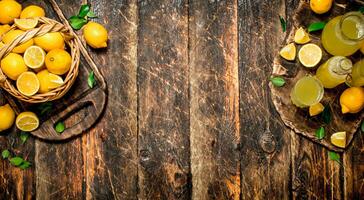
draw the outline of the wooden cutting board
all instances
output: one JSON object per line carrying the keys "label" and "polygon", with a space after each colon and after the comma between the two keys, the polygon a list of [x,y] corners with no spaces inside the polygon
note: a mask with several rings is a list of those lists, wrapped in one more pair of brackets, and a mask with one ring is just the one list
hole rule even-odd
{"label": "wooden cutting board", "polygon": [[[294,61],[287,61],[277,55],[273,64],[273,76],[279,75],[284,77],[286,81],[286,85],[280,88],[270,85],[272,99],[276,108],[285,124],[299,134],[326,147],[331,150],[341,152],[345,150],[332,145],[330,141],[330,136],[334,133],[340,131],[347,131],[347,147],[349,146],[354,136],[357,131],[364,116],[364,110],[357,114],[351,114],[343,115],[340,111],[339,98],[341,94],[347,87],[343,85],[334,89],[328,90],[325,89],[325,94],[322,103],[325,105],[330,105],[332,116],[332,120],[330,124],[325,125],[319,117],[310,117],[307,109],[300,109],[291,104],[290,95],[291,90],[298,79],[308,74],[314,75],[316,71],[317,67],[313,69],[307,69],[299,63],[298,58]],[[358,10],[359,6],[354,4],[346,3],[341,4],[335,3],[330,12],[323,15],[314,14],[309,7],[309,1],[301,1],[294,16],[288,18],[288,24],[292,27],[282,44],[283,46],[294,41],[294,32],[300,27],[308,27],[312,22],[323,21],[328,21],[335,16],[341,15],[349,11]],[[320,41],[321,30],[311,34],[312,43],[317,44],[323,48]],[[326,127],[325,128],[326,135],[324,139],[320,140],[315,136],[315,131],[322,126]],[[358,52],[350,58],[355,62],[364,57]],[[327,60],[331,56],[323,50],[323,58],[318,66]],[[298,50],[303,45],[296,45]]]}
{"label": "wooden cutting board", "polygon": [[[81,58],[78,77],[71,89],[65,96],[58,100],[44,104],[30,104],[16,99],[2,90],[0,96],[0,102],[1,104],[5,103],[4,97],[17,113],[24,111],[33,111],[39,116],[41,123],[39,128],[30,134],[42,139],[54,141],[57,140],[65,140],[81,134],[95,124],[95,123],[102,114],[106,104],[107,96],[106,83],[102,75],[93,61],[79,38],[77,38],[80,45]],[[29,0],[22,2],[23,7],[31,4],[40,5],[45,9],[47,17],[58,20],[66,25],[71,29],[63,13],[54,0],[39,1],[35,0]],[[87,82],[89,74],[93,71],[94,72],[96,81],[96,86],[92,88],[89,87]],[[64,122],[66,126],[65,131],[61,134],[56,132],[54,128],[58,122]],[[44,107],[51,107],[46,113],[41,113],[45,111]]]}

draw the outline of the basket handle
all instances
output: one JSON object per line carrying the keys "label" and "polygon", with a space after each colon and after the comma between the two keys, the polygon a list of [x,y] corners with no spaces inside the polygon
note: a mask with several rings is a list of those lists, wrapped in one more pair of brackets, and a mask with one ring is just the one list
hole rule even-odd
{"label": "basket handle", "polygon": [[[53,141],[65,140],[66,139],[79,135],[93,126],[103,112],[106,102],[106,93],[100,88],[98,88],[87,95],[74,103],[59,114],[53,116],[49,119],[41,124],[41,125],[37,130],[32,132],[31,134],[42,139]],[[86,116],[77,123],[67,127],[62,134],[56,132],[54,127],[58,122],[63,121],[72,116],[80,112],[81,110],[86,108],[86,106],[88,110]]]}

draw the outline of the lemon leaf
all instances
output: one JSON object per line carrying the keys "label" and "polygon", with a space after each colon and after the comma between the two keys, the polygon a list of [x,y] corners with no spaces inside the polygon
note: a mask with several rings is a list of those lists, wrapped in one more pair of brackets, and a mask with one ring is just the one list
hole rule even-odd
{"label": "lemon leaf", "polygon": [[330,151],[328,153],[329,159],[335,161],[339,163],[341,163],[340,160],[340,155],[337,153]]}
{"label": "lemon leaf", "polygon": [[30,167],[31,165],[31,163],[27,161],[25,161],[18,167],[23,170],[24,170]]}
{"label": "lemon leaf", "polygon": [[331,109],[329,105],[325,106],[325,107],[322,113],[321,114],[321,118],[325,124],[329,124],[330,123],[332,118],[331,115]]}
{"label": "lemon leaf", "polygon": [[77,16],[73,16],[69,18],[69,20],[70,24],[73,29],[78,30],[82,28],[87,22],[87,20],[83,18],[81,18]]}
{"label": "lemon leaf", "polygon": [[321,30],[325,27],[326,23],[327,22],[313,22],[315,23],[311,23],[308,28],[308,32],[312,32],[316,31]]}
{"label": "lemon leaf", "polygon": [[64,132],[65,128],[65,124],[62,122],[58,122],[55,127],[56,132],[61,134],[62,133]]}
{"label": "lemon leaf", "polygon": [[10,163],[15,166],[19,166],[24,162],[23,158],[17,156],[15,157],[14,157],[10,159]]}
{"label": "lemon leaf", "polygon": [[81,6],[79,12],[78,17],[80,18],[84,18],[89,13],[90,9],[90,5],[86,4],[85,4]]}
{"label": "lemon leaf", "polygon": [[10,154],[9,150],[5,149],[7,150],[3,150],[2,153],[2,157],[3,159],[7,159],[10,155]]}
{"label": "lemon leaf", "polygon": [[88,84],[90,88],[93,88],[96,84],[95,75],[94,77],[94,73],[92,70],[88,77]]}
{"label": "lemon leaf", "polygon": [[361,6],[358,11],[364,14],[364,6]]}
{"label": "lemon leaf", "polygon": [[279,87],[281,87],[285,85],[285,81],[282,77],[276,76],[278,77],[271,77],[270,80],[274,86]]}
{"label": "lemon leaf", "polygon": [[87,14],[87,17],[90,18],[97,18],[97,17],[93,11],[89,11]]}
{"label": "lemon leaf", "polygon": [[40,104],[37,108],[39,112],[40,115],[48,114],[52,109],[52,105],[53,106],[51,102],[47,102]]}
{"label": "lemon leaf", "polygon": [[282,31],[285,32],[287,27],[287,24],[284,18],[280,16],[279,17],[281,25]]}
{"label": "lemon leaf", "polygon": [[325,136],[325,131],[324,127],[319,127],[321,128],[317,129],[315,133],[317,134],[315,134],[318,139],[320,140],[324,138]]}
{"label": "lemon leaf", "polygon": [[364,119],[361,124],[361,132],[363,132],[364,134]]}
{"label": "lemon leaf", "polygon": [[23,131],[21,132],[19,137],[22,142],[23,145],[27,140],[29,137],[29,133]]}

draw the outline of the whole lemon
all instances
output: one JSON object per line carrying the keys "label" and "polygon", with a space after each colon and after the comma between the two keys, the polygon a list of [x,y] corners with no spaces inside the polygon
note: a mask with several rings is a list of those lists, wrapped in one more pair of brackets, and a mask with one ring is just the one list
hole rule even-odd
{"label": "whole lemon", "polygon": [[19,18],[20,14],[21,14],[22,6],[18,3],[16,1],[12,1],[6,0],[7,1],[2,0],[4,1],[0,1],[0,23],[4,24],[8,24],[13,23],[15,18]]}
{"label": "whole lemon", "polygon": [[1,60],[1,68],[4,74],[9,78],[13,80],[17,80],[17,79],[22,73],[27,71],[28,70],[26,66],[22,56],[18,54],[14,53],[9,53],[8,55]]}
{"label": "whole lemon", "polygon": [[95,22],[91,22],[90,20],[85,26],[83,30],[83,34],[87,44],[94,48],[102,48],[107,47],[108,34],[106,29],[100,24]]}
{"label": "whole lemon", "polygon": [[45,12],[43,8],[35,5],[31,5],[27,7],[21,12],[20,17],[21,19],[28,18],[43,17],[45,16]]}
{"label": "whole lemon", "polygon": [[55,50],[51,50],[46,56],[45,63],[48,70],[50,72],[57,75],[62,75],[68,72],[70,68],[72,63],[72,59],[70,54],[66,51],[61,49],[53,49]]}
{"label": "whole lemon", "polygon": [[0,132],[8,129],[11,128],[14,123],[15,119],[15,113],[12,108],[11,108],[9,104],[7,104],[3,106],[0,106]]}
{"label": "whole lemon", "polygon": [[0,37],[11,29],[11,27],[10,26],[6,24],[7,25],[4,25],[0,26]]}
{"label": "whole lemon", "polygon": [[[21,30],[12,30],[10,31],[4,35],[3,39],[2,39],[5,44],[9,44],[10,43],[19,36],[25,33]],[[12,52],[17,53],[24,53],[28,47],[32,46],[34,43],[33,39],[30,39],[24,43],[17,46],[12,50]]]}
{"label": "whole lemon", "polygon": [[63,37],[61,33],[57,32],[53,32],[51,33],[47,33],[41,36],[39,36],[35,38],[34,39],[35,44],[43,49],[48,52],[54,49],[64,49],[65,47],[65,42]]}
{"label": "whole lemon", "polygon": [[352,87],[345,90],[340,97],[340,104],[342,108],[342,113],[357,113],[361,111],[363,109],[364,105],[364,88],[360,87]]}
{"label": "whole lemon", "polygon": [[328,12],[330,9],[332,5],[333,1],[334,0],[310,0],[310,6],[312,10],[313,11],[318,14],[322,14]]}

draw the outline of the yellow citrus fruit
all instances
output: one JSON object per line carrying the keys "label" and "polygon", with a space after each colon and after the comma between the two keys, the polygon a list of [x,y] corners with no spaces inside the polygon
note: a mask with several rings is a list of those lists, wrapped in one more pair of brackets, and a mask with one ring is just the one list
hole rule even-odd
{"label": "yellow citrus fruit", "polygon": [[1,60],[1,68],[5,75],[9,78],[13,80],[17,80],[20,75],[28,70],[26,66],[22,56],[18,54],[14,53],[9,53],[8,55]]}
{"label": "yellow citrus fruit", "polygon": [[310,68],[314,67],[321,61],[322,57],[322,52],[321,48],[317,45],[312,43],[310,43],[301,47],[298,54],[299,62],[300,60],[301,64],[308,68]]}
{"label": "yellow citrus fruit", "polygon": [[342,109],[342,113],[357,113],[361,111],[364,107],[364,88],[360,87],[352,87],[347,89],[341,94],[340,99],[340,104]]}
{"label": "yellow citrus fruit", "polygon": [[90,20],[85,26],[83,30],[83,34],[87,44],[94,48],[103,48],[107,47],[108,33],[106,29],[100,24],[95,22],[91,22]]}
{"label": "yellow citrus fruit", "polygon": [[295,43],[299,44],[303,44],[307,43],[311,40],[308,33],[301,27],[295,32],[295,34],[294,39]]}
{"label": "yellow citrus fruit", "polygon": [[[4,44],[8,44],[12,42],[14,40],[19,36],[25,33],[21,30],[12,30],[5,34],[2,40],[3,40]],[[28,47],[32,46],[34,43],[33,39],[31,39],[15,47],[12,51],[12,52],[17,53],[24,53]]]}
{"label": "yellow citrus fruit", "polygon": [[17,27],[22,30],[29,30],[35,28],[38,24],[38,19],[28,18],[30,19],[14,19],[14,22]]}
{"label": "yellow citrus fruit", "polygon": [[5,44],[4,43],[0,41],[0,48],[4,46]]}
{"label": "yellow citrus fruit", "polygon": [[23,56],[25,64],[30,68],[36,70],[36,69],[40,69],[44,64],[45,60],[45,55],[46,57],[45,51],[41,48],[37,46],[30,46],[25,52]]}
{"label": "yellow citrus fruit", "polygon": [[51,50],[46,56],[45,63],[48,70],[50,72],[57,75],[62,75],[68,72],[70,68],[72,63],[72,59],[70,54],[67,51],[59,49],[53,49],[55,50]]}
{"label": "yellow citrus fruit", "polygon": [[16,82],[17,87],[20,93],[27,96],[32,96],[38,92],[40,87],[40,83],[35,73],[31,72],[23,72],[18,78]]}
{"label": "yellow citrus fruit", "polygon": [[10,26],[6,24],[7,25],[1,25],[0,28],[0,37],[11,29],[11,27]]}
{"label": "yellow citrus fruit", "polygon": [[41,36],[39,36],[35,38],[34,39],[35,44],[43,49],[48,52],[54,49],[63,49],[65,48],[65,44],[64,39],[61,33],[57,32],[53,32],[51,33],[47,33]]}
{"label": "yellow citrus fruit", "polygon": [[48,70],[43,70],[36,74],[40,82],[40,88],[39,93],[46,93],[53,89],[57,88],[64,84],[63,78],[59,76],[51,73],[50,74]]}
{"label": "yellow citrus fruit", "polygon": [[43,17],[45,16],[45,12],[43,8],[38,6],[32,5],[29,6],[25,8],[24,9],[21,13],[20,16],[21,19],[30,18]]}
{"label": "yellow citrus fruit", "polygon": [[364,41],[360,49],[361,53],[364,54]]}
{"label": "yellow citrus fruit", "polygon": [[318,14],[322,14],[328,12],[330,9],[332,5],[333,1],[334,0],[310,0],[310,6],[312,11]]}
{"label": "yellow citrus fruit", "polygon": [[16,126],[21,130],[26,132],[30,132],[33,131],[38,128],[39,124],[39,120],[35,113],[31,112],[23,112],[18,115],[16,119]]}
{"label": "yellow citrus fruit", "polygon": [[338,132],[333,134],[332,134],[330,138],[332,144],[336,146],[341,148],[345,148],[346,144],[346,132]]}
{"label": "yellow citrus fruit", "polygon": [[11,128],[14,123],[15,119],[15,113],[12,108],[11,108],[9,104],[7,104],[3,106],[0,106],[0,132],[8,129]]}
{"label": "yellow citrus fruit", "polygon": [[295,60],[296,54],[296,47],[294,43],[291,43],[282,48],[279,54],[285,59],[290,61]]}
{"label": "yellow citrus fruit", "polygon": [[15,18],[19,18],[20,14],[21,14],[22,6],[18,3],[15,1],[6,1],[2,0],[4,1],[0,1],[0,23],[3,24],[8,24],[13,23]]}
{"label": "yellow citrus fruit", "polygon": [[321,103],[318,103],[309,107],[309,112],[310,116],[315,116],[321,113],[322,111],[323,113],[324,107]]}

